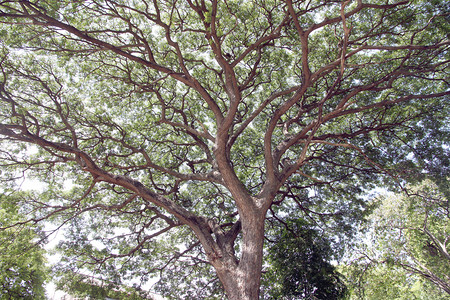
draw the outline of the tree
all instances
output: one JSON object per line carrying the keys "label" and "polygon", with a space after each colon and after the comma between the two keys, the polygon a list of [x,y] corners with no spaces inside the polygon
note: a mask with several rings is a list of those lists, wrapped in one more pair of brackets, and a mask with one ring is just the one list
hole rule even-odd
{"label": "tree", "polygon": [[122,286],[118,286],[112,283],[99,280],[95,277],[91,277],[80,274],[65,273],[61,275],[60,279],[57,283],[57,289],[63,290],[72,296],[76,296],[82,299],[119,299],[142,300],[152,300],[153,298],[147,293],[138,289]]}
{"label": "tree", "polygon": [[37,243],[40,237],[30,225],[11,226],[25,221],[19,208],[20,198],[12,197],[6,193],[0,195],[0,299],[45,299],[45,293],[44,284],[47,278],[48,273],[45,264],[44,250]]}
{"label": "tree", "polygon": [[334,266],[329,263],[333,256],[333,252],[329,242],[316,230],[311,228],[311,226],[301,219],[295,219],[293,220],[287,220],[283,223],[281,228],[276,228],[272,242],[265,257],[268,267],[263,276],[263,284],[267,290],[265,299],[344,299],[347,293],[347,289],[340,275]]}
{"label": "tree", "polygon": [[[29,222],[49,220],[67,227],[71,238],[62,243],[68,268],[76,272],[88,270],[117,281],[134,278],[142,282],[180,262],[194,267],[207,263],[212,266],[229,299],[258,299],[267,212],[294,211],[321,226],[352,234],[352,225],[365,211],[362,194],[389,176],[395,178],[406,173],[419,162],[413,150],[421,135],[438,140],[440,136],[429,136],[431,127],[446,118],[448,92],[448,8],[444,1],[279,1],[275,0],[229,1],[132,1],[110,0],[98,1],[6,0],[0,2],[1,41],[0,109],[3,175],[6,180],[21,175],[46,182],[45,188],[38,198],[29,198],[29,204],[35,214]],[[198,284],[208,285],[209,280],[197,279]],[[420,122],[430,115],[431,123]]]}
{"label": "tree", "polygon": [[373,263],[371,264],[362,263],[360,264],[353,264],[344,268],[343,271],[346,276],[346,283],[349,288],[349,300],[358,299],[370,300],[385,299],[397,299],[444,300],[449,298],[443,291],[438,289],[430,282],[416,274],[412,274],[399,266],[394,265]]}
{"label": "tree", "polygon": [[[426,295],[422,295],[420,299],[428,297],[443,299],[448,297],[445,293],[450,294],[450,258],[449,254],[450,242],[450,222],[449,200],[437,190],[437,185],[427,179],[419,185],[408,188],[408,195],[403,194],[389,195],[381,199],[380,204],[371,217],[370,229],[363,245],[356,248],[358,252],[364,254],[356,261],[358,266],[350,268],[351,277],[361,278],[355,282],[361,282],[360,294],[371,294],[375,300],[382,293],[387,293],[401,295],[410,299],[412,295],[425,290],[424,286],[428,286]],[[399,292],[402,285],[410,288]],[[384,279],[385,284],[378,284]],[[399,276],[386,275],[391,273]],[[420,285],[421,289],[413,288]],[[396,278],[389,280],[385,278]]]}

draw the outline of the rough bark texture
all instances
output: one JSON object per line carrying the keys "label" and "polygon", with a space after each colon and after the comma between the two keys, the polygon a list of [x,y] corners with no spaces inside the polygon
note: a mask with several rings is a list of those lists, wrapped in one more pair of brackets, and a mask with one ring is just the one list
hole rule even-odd
{"label": "rough bark texture", "polygon": [[260,216],[250,221],[243,222],[242,229],[242,236],[243,234],[241,260],[237,264],[229,259],[220,260],[219,264],[213,264],[224,287],[227,295],[230,300],[252,300],[259,299],[260,284],[261,276],[261,269],[263,252],[264,230],[264,224],[263,219]]}

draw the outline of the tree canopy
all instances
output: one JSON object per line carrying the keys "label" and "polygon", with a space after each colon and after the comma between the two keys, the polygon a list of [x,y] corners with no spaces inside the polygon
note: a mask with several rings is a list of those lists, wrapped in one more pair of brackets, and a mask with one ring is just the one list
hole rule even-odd
{"label": "tree canopy", "polygon": [[4,300],[9,299],[36,299],[38,300],[45,299],[45,291],[44,284],[48,277],[49,271],[46,266],[45,252],[38,243],[41,238],[38,229],[26,223],[26,219],[22,217],[22,209],[20,209],[20,198],[6,193],[0,195],[0,229],[0,299]]}
{"label": "tree canopy", "polygon": [[326,299],[330,300],[335,299],[343,299],[347,294],[347,289],[340,275],[330,261],[334,255],[329,241],[320,234],[317,230],[310,228],[312,226],[301,219],[288,219],[279,223],[273,234],[273,239],[265,257],[268,267],[263,276],[263,286],[267,289],[264,299]]}
{"label": "tree canopy", "polygon": [[24,214],[31,224],[50,221],[65,229],[68,237],[59,244],[64,253],[62,265],[76,273],[88,272],[117,283],[127,279],[140,286],[156,275],[161,278],[181,268],[188,273],[178,287],[195,286],[198,297],[205,297],[222,286],[229,299],[258,299],[260,287],[266,223],[283,219],[287,215],[304,219],[330,241],[335,252],[339,254],[367,210],[365,194],[376,186],[401,184],[421,166],[421,175],[445,179],[449,170],[438,163],[448,156],[448,83],[449,11],[447,1],[399,0],[310,1],[294,0],[211,1],[199,0],[92,0],[88,1],[0,0],[0,153],[2,182],[18,191],[20,178],[39,180],[42,186],[27,197]]}
{"label": "tree canopy", "polygon": [[443,193],[439,192],[436,184],[426,179],[420,184],[407,187],[408,194],[392,194],[378,198],[378,206],[371,215],[367,224],[367,234],[358,246],[354,248],[351,257],[353,263],[346,271],[347,277],[354,289],[354,294],[366,299],[379,299],[384,295],[389,298],[402,296],[402,299],[446,299],[450,293],[450,258],[449,254],[450,246],[450,219],[449,202]]}
{"label": "tree canopy", "polygon": [[56,287],[58,290],[62,290],[66,292],[71,296],[75,296],[84,299],[91,299],[95,300],[106,299],[119,299],[142,300],[153,300],[154,298],[148,293],[134,287],[121,286],[110,282],[99,280],[95,277],[91,277],[83,274],[75,274],[71,272],[64,272],[63,274],[59,274],[60,278],[57,282]]}
{"label": "tree canopy", "polygon": [[371,221],[366,239],[370,241],[369,245],[359,247],[354,256],[358,256],[358,252],[364,253],[358,263],[367,266],[359,269],[367,269],[380,264],[385,264],[395,269],[402,269],[407,273],[414,274],[434,285],[440,290],[450,294],[450,257],[449,253],[450,247],[450,220],[449,201],[443,194],[438,191],[436,184],[429,181],[425,181],[418,185],[407,189],[409,195],[392,195],[381,198],[379,206],[370,217]]}

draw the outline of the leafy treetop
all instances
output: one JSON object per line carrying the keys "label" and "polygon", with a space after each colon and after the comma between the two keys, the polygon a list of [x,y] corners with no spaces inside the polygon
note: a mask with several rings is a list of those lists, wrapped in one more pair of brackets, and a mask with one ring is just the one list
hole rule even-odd
{"label": "leafy treetop", "polygon": [[[51,220],[70,227],[67,233],[73,237],[61,245],[74,268],[89,268],[100,274],[114,273],[121,278],[139,277],[144,282],[153,274],[168,268],[171,261],[183,259],[212,264],[230,299],[257,299],[260,282],[266,212],[281,216],[287,212],[309,219],[319,229],[333,228],[338,233],[351,234],[353,224],[365,212],[363,193],[381,182],[384,174],[395,178],[407,174],[418,164],[432,166],[449,151],[438,142],[432,146],[442,152],[428,152],[420,147],[420,140],[444,140],[447,127],[435,130],[437,124],[445,124],[448,94],[448,7],[444,1],[288,1],[268,0],[240,1],[169,0],[137,1],[106,0],[96,1],[7,0],[0,2],[1,41],[0,72],[0,121],[2,176],[8,182],[21,175],[46,182],[41,195],[28,197],[29,221]],[[155,254],[162,260],[152,260]]]}

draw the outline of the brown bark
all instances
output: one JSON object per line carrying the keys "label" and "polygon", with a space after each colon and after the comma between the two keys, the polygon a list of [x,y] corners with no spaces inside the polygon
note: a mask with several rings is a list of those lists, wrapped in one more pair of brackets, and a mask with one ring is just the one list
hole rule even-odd
{"label": "brown bark", "polygon": [[220,262],[213,263],[219,278],[223,285],[229,300],[252,300],[259,299],[262,260],[263,254],[264,228],[264,214],[257,212],[251,220],[244,220],[242,226],[242,233],[243,237],[241,259],[237,263],[229,258],[221,259]]}

